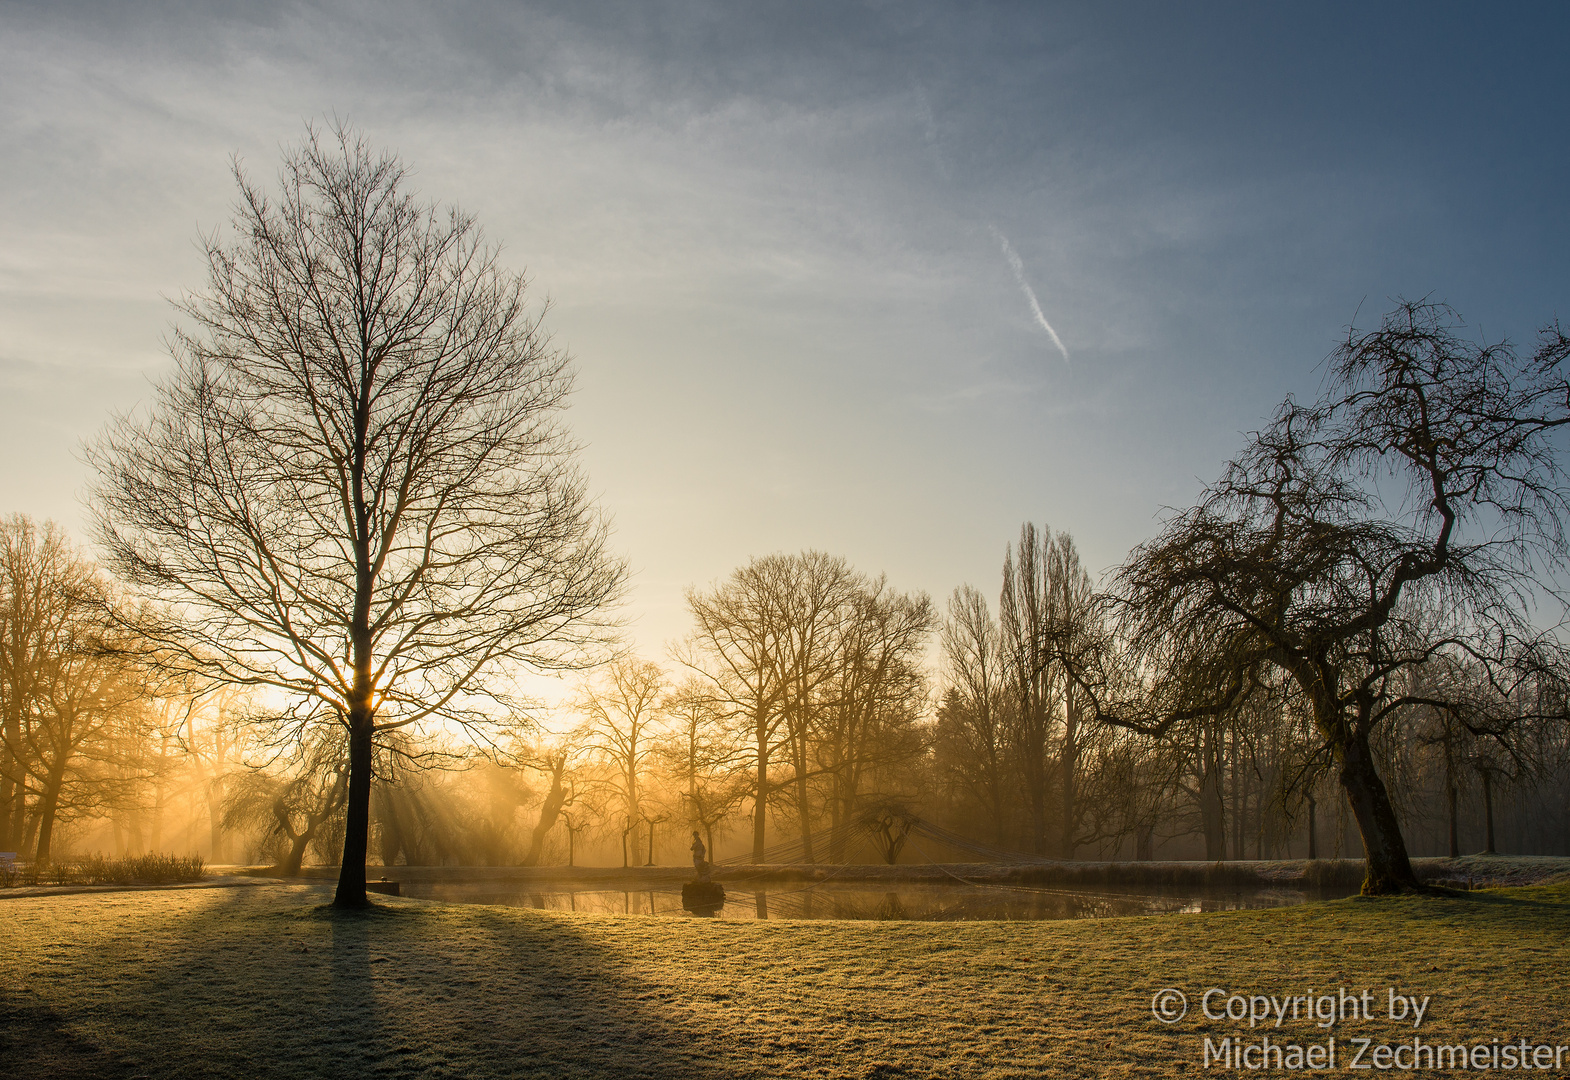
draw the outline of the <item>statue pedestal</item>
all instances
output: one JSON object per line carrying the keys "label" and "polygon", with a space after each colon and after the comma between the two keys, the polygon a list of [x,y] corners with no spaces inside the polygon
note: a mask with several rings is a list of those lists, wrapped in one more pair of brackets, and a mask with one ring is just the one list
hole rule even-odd
{"label": "statue pedestal", "polygon": [[726,902],[726,895],[723,886],[715,882],[695,881],[684,884],[682,888],[682,907],[695,915],[708,916],[716,915]]}

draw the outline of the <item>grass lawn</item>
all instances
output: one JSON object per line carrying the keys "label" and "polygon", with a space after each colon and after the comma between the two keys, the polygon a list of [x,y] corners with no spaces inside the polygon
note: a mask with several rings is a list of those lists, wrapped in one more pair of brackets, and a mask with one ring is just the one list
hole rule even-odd
{"label": "grass lawn", "polygon": [[[761,922],[582,915],[384,898],[370,914],[334,914],[324,884],[24,897],[0,901],[0,1072],[13,1077],[651,1077],[902,1077],[1195,1076],[1206,1037],[1318,1044],[1335,1035],[1344,1070],[1353,1037],[1383,1042],[1570,1043],[1570,883],[1436,897],[1334,901],[1287,909],[1060,922],[969,923]],[[1288,1019],[1281,1028],[1200,1017],[1200,996],[1209,987],[1277,997],[1370,989],[1376,1019],[1343,1021],[1330,1029]],[[1431,999],[1421,1029],[1387,1019],[1388,987]],[[1169,1027],[1152,1017],[1152,995],[1164,986],[1182,989],[1191,1000],[1188,1017]]]}

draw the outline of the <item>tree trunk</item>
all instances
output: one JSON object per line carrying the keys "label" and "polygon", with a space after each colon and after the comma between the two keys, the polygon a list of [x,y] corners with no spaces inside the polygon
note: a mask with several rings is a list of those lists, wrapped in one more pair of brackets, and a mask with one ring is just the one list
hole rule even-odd
{"label": "tree trunk", "polygon": [[357,909],[369,906],[366,890],[366,863],[369,835],[369,807],[377,699],[372,675],[373,641],[370,626],[370,608],[376,582],[371,554],[372,510],[366,497],[367,453],[371,408],[369,382],[361,380],[355,405],[352,455],[349,463],[350,527],[354,539],[355,583],[354,607],[348,628],[353,677],[346,704],[349,735],[349,770],[344,845],[334,907]]}
{"label": "tree trunk", "polygon": [[1202,770],[1200,792],[1202,830],[1204,834],[1207,861],[1224,861],[1226,845],[1222,766],[1214,732],[1207,727],[1202,736],[1201,755]]}
{"label": "tree trunk", "polygon": [[313,834],[314,830],[308,829],[298,834],[290,834],[291,845],[289,851],[280,867],[280,876],[293,877],[300,875],[304,854]]}
{"label": "tree trunk", "polygon": [[566,800],[566,793],[562,780],[565,758],[558,763],[554,763],[552,769],[552,786],[542,804],[539,816],[531,835],[530,847],[521,865],[532,867],[537,865],[542,853],[544,841],[558,819]]}
{"label": "tree trunk", "polygon": [[753,833],[753,864],[762,863],[766,836],[766,808],[768,792],[768,735],[765,718],[758,716],[755,720],[756,754],[756,766]]}
{"label": "tree trunk", "polygon": [[1243,824],[1240,807],[1242,786],[1237,745],[1237,726],[1235,719],[1230,726],[1227,740],[1226,763],[1223,773],[1224,791],[1230,795],[1230,813],[1232,837],[1230,847],[1233,858],[1239,860],[1243,859],[1242,846]]}
{"label": "tree trunk", "polygon": [[210,861],[216,864],[227,863],[221,820],[221,810],[224,786],[222,777],[216,776],[209,782],[208,795],[208,804],[210,839]]}
{"label": "tree trunk", "polygon": [[46,785],[39,802],[37,814],[38,841],[34,859],[39,865],[49,864],[51,857],[52,833],[58,806],[60,792],[63,785],[63,770],[51,771],[47,778]]}
{"label": "tree trunk", "polygon": [[35,849],[34,841],[37,834],[39,823],[39,813],[36,803],[33,812],[24,820],[24,824],[22,841],[18,848],[19,851],[31,851]]}
{"label": "tree trunk", "polygon": [[163,846],[162,835],[163,816],[166,798],[166,769],[170,735],[166,733],[161,737],[155,783],[149,850],[155,853],[161,852]]}
{"label": "tree trunk", "polygon": [[1024,770],[1027,787],[1032,839],[1032,853],[1042,857],[1048,854],[1047,839],[1047,813],[1048,795],[1044,740],[1038,740],[1033,734],[1027,738],[1027,749]]}
{"label": "tree trunk", "polygon": [[1484,799],[1485,821],[1485,853],[1492,854],[1496,853],[1492,791],[1492,777],[1490,772],[1485,769],[1480,771],[1481,781]]}
{"label": "tree trunk", "polygon": [[126,818],[129,843],[129,853],[133,855],[144,854],[147,850],[143,833],[143,814],[140,809],[133,809],[127,813]]}
{"label": "tree trunk", "polygon": [[23,775],[20,754],[22,745],[19,706],[19,701],[5,713],[3,732],[0,736],[0,789],[0,847],[8,851],[22,851],[19,841],[22,837],[24,813],[25,787],[18,779]]}
{"label": "tree trunk", "polygon": [[1418,889],[1419,885],[1413,872],[1399,824],[1386,787],[1375,768],[1366,733],[1354,730],[1336,750],[1341,765],[1340,780],[1358,826],[1365,851],[1366,871],[1361,891],[1364,896],[1387,895]]}
{"label": "tree trunk", "polygon": [[1244,765],[1242,752],[1238,745],[1237,730],[1235,724],[1232,731],[1231,769],[1233,793],[1233,811],[1232,815],[1233,837],[1232,849],[1234,860],[1243,861],[1247,859],[1246,842],[1248,830],[1248,801],[1250,792],[1248,772]]}
{"label": "tree trunk", "polygon": [[845,817],[844,808],[847,801],[838,794],[839,782],[837,776],[835,782],[836,794],[830,799],[830,838],[828,860],[830,864],[844,863],[846,840],[840,829]]}
{"label": "tree trunk", "polygon": [[368,906],[366,891],[366,861],[368,841],[373,732],[373,715],[368,707],[361,707],[351,713],[348,796],[346,814],[344,848],[334,906],[340,908],[362,908]]}
{"label": "tree trunk", "polygon": [[802,858],[803,862],[810,864],[815,862],[812,840],[810,808],[810,793],[807,775],[807,763],[804,749],[795,760],[796,782],[796,799],[798,807],[803,848]]}
{"label": "tree trunk", "polygon": [[1450,717],[1446,716],[1443,721],[1443,757],[1445,768],[1445,781],[1447,792],[1448,837],[1449,857],[1456,858],[1460,855],[1458,831],[1458,789],[1453,742],[1453,724]]}
{"label": "tree trunk", "polygon": [[[275,802],[273,811],[281,832],[291,840],[290,851],[281,866],[283,876],[297,876],[303,863],[304,853],[322,824],[335,814],[342,803],[345,792],[345,784],[341,771],[324,796],[322,803],[314,809],[307,808],[303,811],[305,821],[302,829],[298,834],[293,829],[291,812],[286,801],[281,797]],[[362,855],[362,878],[363,882],[363,859]]]}
{"label": "tree trunk", "polygon": [[1307,857],[1310,861],[1318,859],[1317,844],[1317,822],[1316,818],[1317,806],[1317,800],[1311,791],[1306,797],[1308,814]]}
{"label": "tree trunk", "polygon": [[1458,793],[1456,785],[1452,782],[1447,785],[1448,848],[1450,858],[1457,858],[1460,854],[1460,850],[1458,834]]}
{"label": "tree trunk", "polygon": [[1077,830],[1077,761],[1079,753],[1078,735],[1081,708],[1075,696],[1073,684],[1069,683],[1065,690],[1065,724],[1060,757],[1061,789],[1059,855],[1066,860],[1073,860],[1076,853],[1075,834]]}

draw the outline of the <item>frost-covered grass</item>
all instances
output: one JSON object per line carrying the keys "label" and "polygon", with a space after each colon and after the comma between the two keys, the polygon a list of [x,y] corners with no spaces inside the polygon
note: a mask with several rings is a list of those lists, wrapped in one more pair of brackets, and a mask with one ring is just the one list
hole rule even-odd
{"label": "frost-covered grass", "polygon": [[[1281,996],[1338,988],[1370,990],[1382,1015],[1390,986],[1432,999],[1419,1035],[1426,1041],[1514,1039],[1570,1044],[1570,884],[1491,892],[1335,902],[1260,911],[1035,923],[744,922],[584,915],[388,899],[368,914],[334,913],[322,884],[18,898],[0,901],[0,1056],[8,1076],[549,1077],[893,1077],[1190,1076],[1200,1067],[1203,1036],[1249,1035],[1248,1025],[1197,1017],[1205,987]],[[1268,1031],[1275,1039],[1324,1041],[1359,1036],[1410,1041],[1412,1029],[1383,1020],[1321,1030],[1304,1021]],[[1188,992],[1194,1008],[1182,1023],[1164,1026],[1151,1015],[1151,995],[1169,985]]]}

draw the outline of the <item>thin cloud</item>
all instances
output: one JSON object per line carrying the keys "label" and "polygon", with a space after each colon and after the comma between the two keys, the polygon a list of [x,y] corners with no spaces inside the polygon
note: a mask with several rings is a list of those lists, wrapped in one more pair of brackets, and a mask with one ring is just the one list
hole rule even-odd
{"label": "thin cloud", "polygon": [[1036,321],[1046,332],[1066,363],[1070,363],[1070,357],[1059,336],[1044,315],[1036,295],[1026,278],[1022,261],[1005,235],[993,225],[989,225],[989,230],[997,240],[1019,286],[1026,298]]}

